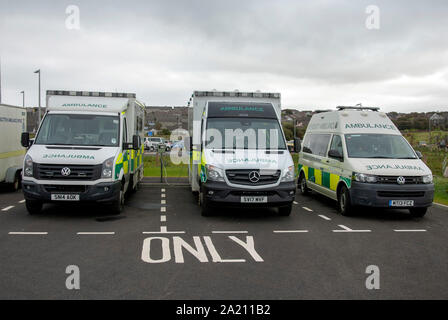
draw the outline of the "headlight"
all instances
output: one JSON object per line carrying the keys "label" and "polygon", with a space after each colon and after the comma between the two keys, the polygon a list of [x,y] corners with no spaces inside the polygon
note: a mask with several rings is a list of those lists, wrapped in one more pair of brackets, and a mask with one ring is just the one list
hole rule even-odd
{"label": "headlight", "polygon": [[111,178],[113,169],[114,157],[111,157],[103,162],[102,169],[101,178]]}
{"label": "headlight", "polygon": [[295,170],[294,166],[289,166],[289,167],[283,170],[283,175],[281,181],[282,182],[287,182],[294,181],[294,170]]}
{"label": "headlight", "polygon": [[33,162],[32,158],[28,155],[26,155],[24,162],[24,174],[25,176],[32,177],[33,175]]}
{"label": "headlight", "polygon": [[224,174],[223,170],[215,166],[211,165],[206,165],[207,176],[207,180],[208,179],[212,181],[219,181],[223,182],[224,180]]}
{"label": "headlight", "polygon": [[358,181],[356,182],[371,183],[375,183],[378,181],[377,176],[373,175],[364,174],[360,173],[354,173],[353,176],[353,180]]}
{"label": "headlight", "polygon": [[432,174],[427,175],[423,176],[423,183],[428,184],[429,184],[433,182],[433,178]]}

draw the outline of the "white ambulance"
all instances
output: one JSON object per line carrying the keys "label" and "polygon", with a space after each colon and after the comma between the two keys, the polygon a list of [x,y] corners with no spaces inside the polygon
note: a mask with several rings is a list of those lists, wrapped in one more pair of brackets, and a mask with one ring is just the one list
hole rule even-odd
{"label": "white ambulance", "polygon": [[26,201],[26,206],[30,215],[40,212],[44,202],[94,202],[108,204],[111,214],[118,214],[122,211],[126,191],[135,190],[143,176],[143,147],[145,106],[135,99],[135,94],[121,93],[74,91],[51,91],[47,92],[47,111],[40,125],[33,143],[30,142],[28,133],[22,133],[22,145],[29,148],[24,158],[22,187]]}
{"label": "white ambulance", "polygon": [[10,190],[15,191],[19,190],[23,160],[26,150],[20,145],[20,134],[26,131],[26,109],[24,108],[10,105],[0,104],[0,184],[6,184]]}
{"label": "white ambulance", "polygon": [[299,155],[298,175],[298,186],[302,194],[306,194],[310,189],[338,201],[338,209],[344,216],[356,213],[355,206],[364,206],[390,208],[407,208],[413,216],[420,217],[424,216],[428,207],[432,205],[434,193],[433,177],[431,171],[422,161],[420,152],[415,151],[388,117],[377,108],[369,108],[358,105],[352,107],[338,107],[336,111],[323,112],[314,114],[309,123],[306,131]]}
{"label": "white ambulance", "polygon": [[278,207],[280,215],[289,215],[295,195],[294,164],[286,145],[281,123],[280,93],[209,91],[195,91],[189,102],[189,132],[191,139],[191,156],[189,170],[189,178],[192,191],[199,194],[199,202],[202,208],[202,215],[208,215],[213,212],[213,208],[218,206],[251,207]]}

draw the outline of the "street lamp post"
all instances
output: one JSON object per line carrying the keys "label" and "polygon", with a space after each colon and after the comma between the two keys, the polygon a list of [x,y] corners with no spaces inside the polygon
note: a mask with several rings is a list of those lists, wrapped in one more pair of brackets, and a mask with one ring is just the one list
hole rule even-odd
{"label": "street lamp post", "polygon": [[25,91],[21,91],[20,93],[22,94],[23,102],[23,106],[25,109]]}
{"label": "street lamp post", "polygon": [[41,119],[41,73],[40,69],[37,70],[33,72],[36,73],[39,75],[38,78],[38,91],[39,89],[38,96],[38,122],[37,126],[39,126]]}

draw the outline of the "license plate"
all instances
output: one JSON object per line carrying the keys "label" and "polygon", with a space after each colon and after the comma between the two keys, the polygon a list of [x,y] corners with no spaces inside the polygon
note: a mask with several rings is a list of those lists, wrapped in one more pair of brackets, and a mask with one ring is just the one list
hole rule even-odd
{"label": "license plate", "polygon": [[267,203],[267,196],[242,196],[241,199],[241,203]]}
{"label": "license plate", "polygon": [[51,194],[51,200],[58,201],[79,201],[79,194]]}
{"label": "license plate", "polygon": [[389,202],[389,206],[394,207],[410,207],[414,206],[414,200],[390,200]]}

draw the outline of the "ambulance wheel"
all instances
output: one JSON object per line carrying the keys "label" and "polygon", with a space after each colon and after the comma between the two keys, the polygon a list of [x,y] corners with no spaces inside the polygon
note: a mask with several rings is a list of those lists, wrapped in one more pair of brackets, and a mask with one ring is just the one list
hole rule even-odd
{"label": "ambulance wheel", "polygon": [[30,215],[35,215],[40,213],[42,209],[43,205],[44,204],[40,201],[32,200],[26,200],[25,204],[27,210]]}
{"label": "ambulance wheel", "polygon": [[210,206],[206,198],[205,197],[204,193],[201,189],[201,191],[199,194],[199,202],[201,209],[201,215],[205,217],[210,216],[211,216],[211,210]]}
{"label": "ambulance wheel", "polygon": [[306,195],[309,194],[309,188],[307,187],[306,180],[305,176],[303,172],[301,172],[299,178],[298,183],[298,187],[302,195]]}
{"label": "ambulance wheel", "polygon": [[12,184],[11,185],[11,191],[16,192],[20,187],[21,181],[21,177],[20,172],[17,172],[14,178],[14,180]]}
{"label": "ambulance wheel", "polygon": [[426,207],[422,208],[413,208],[409,209],[411,216],[419,218],[424,217],[426,213],[428,208]]}
{"label": "ambulance wheel", "polygon": [[289,216],[291,214],[292,208],[292,204],[288,204],[290,205],[279,207],[278,209],[280,217],[281,216]]}
{"label": "ambulance wheel", "polygon": [[113,215],[118,215],[123,211],[124,207],[124,201],[125,199],[123,187],[121,188],[116,200],[111,204],[110,209],[110,213]]}
{"label": "ambulance wheel", "polygon": [[341,215],[348,216],[352,215],[353,211],[353,207],[352,207],[350,195],[349,191],[346,186],[342,186],[338,194],[338,210]]}

